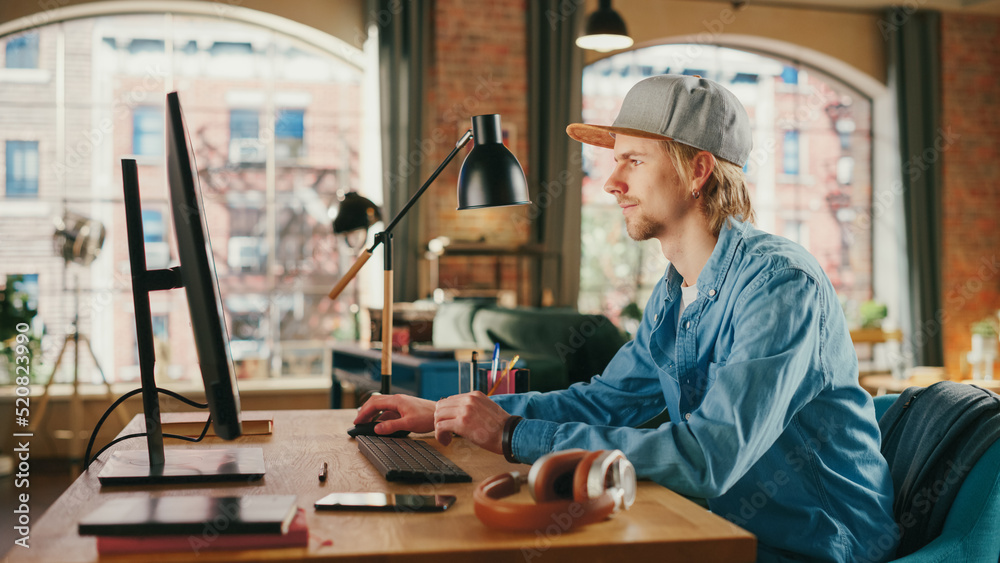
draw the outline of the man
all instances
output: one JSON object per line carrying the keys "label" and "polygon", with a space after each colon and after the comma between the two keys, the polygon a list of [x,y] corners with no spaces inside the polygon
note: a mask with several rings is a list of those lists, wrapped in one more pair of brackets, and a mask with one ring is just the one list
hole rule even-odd
{"label": "man", "polygon": [[[688,496],[706,498],[711,510],[757,535],[759,561],[875,561],[892,557],[899,536],[891,513],[892,487],[886,462],[879,452],[880,437],[870,396],[858,386],[856,356],[835,291],[815,259],[799,245],[752,228],[753,214],[742,171],[751,150],[749,118],[736,97],[716,83],[699,77],[667,75],[645,79],[630,90],[612,127],[572,124],[566,130],[575,140],[614,149],[615,168],[604,188],[621,206],[629,235],[636,240],[657,239],[670,265],[648,300],[637,336],[617,353],[603,374],[566,390],[488,398],[476,392],[434,402],[402,396],[376,396],[359,410],[358,421],[369,419],[379,409],[400,417],[378,424],[380,434],[397,430],[434,431],[439,441],[447,444],[454,432],[513,461],[530,463],[548,452],[570,448],[623,450],[640,475]],[[636,428],[666,409],[670,420],[653,428]]]}

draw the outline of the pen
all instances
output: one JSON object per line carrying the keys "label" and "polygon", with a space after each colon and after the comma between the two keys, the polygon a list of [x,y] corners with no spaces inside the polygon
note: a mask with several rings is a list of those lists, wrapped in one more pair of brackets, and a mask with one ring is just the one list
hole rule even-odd
{"label": "pen", "polygon": [[491,369],[490,373],[488,374],[487,381],[489,386],[492,386],[494,381],[497,376],[497,372],[499,364],[499,359],[500,345],[498,341],[494,346]]}
{"label": "pen", "polygon": [[471,370],[470,379],[469,392],[475,391],[475,381],[478,375],[478,351],[472,351],[471,362]]}
{"label": "pen", "polygon": [[318,476],[320,482],[324,482],[327,478],[328,474],[328,462],[323,462],[323,463]]}
{"label": "pen", "polygon": [[519,355],[515,355],[511,361],[506,368],[503,374],[494,384],[490,389],[487,395],[492,396],[497,390],[500,386],[503,381],[506,380],[512,368],[519,358]]}

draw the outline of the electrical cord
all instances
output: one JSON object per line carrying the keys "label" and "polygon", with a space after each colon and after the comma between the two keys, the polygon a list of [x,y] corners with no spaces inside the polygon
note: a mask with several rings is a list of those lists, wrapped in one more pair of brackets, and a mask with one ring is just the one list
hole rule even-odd
{"label": "electrical cord", "polygon": [[[84,457],[84,471],[88,470],[90,465],[105,451],[114,445],[125,440],[147,436],[148,432],[130,434],[116,438],[102,448],[91,458],[90,453],[94,445],[98,433],[104,422],[119,405],[130,397],[142,392],[142,388],[137,388],[119,397],[105,412],[98,422],[91,434]],[[209,404],[196,402],[170,390],[160,388],[156,388],[157,392],[179,400],[193,407],[201,409],[207,409]],[[171,434],[163,434],[163,438],[169,438],[192,442],[200,442],[206,435],[211,424],[212,418],[210,414],[200,435],[196,438]]]}

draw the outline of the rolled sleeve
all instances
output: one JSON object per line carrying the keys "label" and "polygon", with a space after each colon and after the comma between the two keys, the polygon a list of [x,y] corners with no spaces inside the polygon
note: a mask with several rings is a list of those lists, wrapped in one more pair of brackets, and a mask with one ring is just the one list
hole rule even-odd
{"label": "rolled sleeve", "polygon": [[516,427],[512,436],[511,447],[514,457],[524,463],[532,463],[542,456],[553,451],[553,443],[555,434],[560,424],[554,422],[537,419],[524,419]]}

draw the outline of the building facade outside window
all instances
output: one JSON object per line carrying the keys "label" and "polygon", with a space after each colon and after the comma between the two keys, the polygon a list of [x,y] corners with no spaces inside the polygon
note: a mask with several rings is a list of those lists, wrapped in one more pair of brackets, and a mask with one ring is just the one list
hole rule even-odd
{"label": "building facade outside window", "polygon": [[[37,375],[44,381],[73,318],[76,279],[81,287],[80,331],[91,338],[101,366],[110,381],[135,381],[139,376],[134,347],[135,331],[124,217],[120,158],[136,157],[142,201],[147,268],[178,266],[164,161],[164,95],[171,90],[179,93],[195,157],[234,360],[240,378],[325,374],[283,370],[290,349],[299,365],[323,365],[298,361],[304,352],[322,359],[332,339],[353,337],[353,291],[333,302],[325,295],[355,259],[352,252],[332,232],[330,208],[337,206],[338,192],[357,191],[380,203],[381,181],[365,181],[361,160],[378,142],[363,139],[362,131],[377,131],[377,96],[366,95],[375,62],[352,46],[325,35],[313,44],[288,31],[296,24],[274,17],[275,28],[223,19],[206,7],[203,15],[179,12],[77,17],[0,38],[5,66],[34,63],[41,68],[24,80],[4,82],[2,97],[10,96],[13,111],[0,134],[6,173],[0,199],[23,200],[0,223],[0,275],[40,271],[37,284],[38,320],[45,329]],[[199,373],[184,291],[161,291],[150,295],[157,340],[170,343],[157,348],[157,379],[195,379]],[[53,219],[71,211],[99,222],[108,232],[99,256],[89,265],[66,264],[53,250]],[[89,360],[81,368],[81,381],[99,383],[99,375]],[[61,107],[55,94],[61,86],[68,95]],[[35,138],[11,137],[19,131],[32,131]],[[71,379],[63,366],[57,380]],[[320,141],[305,149],[314,134]]]}

